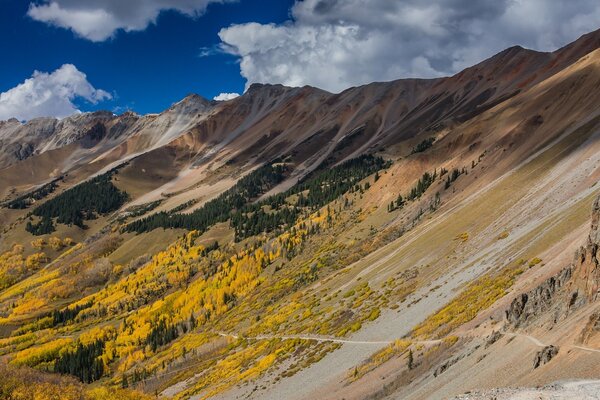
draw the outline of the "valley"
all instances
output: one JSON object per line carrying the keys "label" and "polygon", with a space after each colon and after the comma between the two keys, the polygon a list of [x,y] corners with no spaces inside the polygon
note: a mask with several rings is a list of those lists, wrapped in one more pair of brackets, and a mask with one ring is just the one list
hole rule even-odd
{"label": "valley", "polygon": [[600,185],[600,31],[595,31],[550,54],[514,47],[448,78],[410,79],[364,85],[333,94],[317,88],[254,84],[242,96],[226,101],[210,101],[192,94],[159,114],[92,112],[65,118],[0,121],[0,375],[0,395],[6,389],[62,391],[61,398],[285,399],[426,399],[528,396],[538,387],[550,394],[592,392],[600,379],[598,232]]}

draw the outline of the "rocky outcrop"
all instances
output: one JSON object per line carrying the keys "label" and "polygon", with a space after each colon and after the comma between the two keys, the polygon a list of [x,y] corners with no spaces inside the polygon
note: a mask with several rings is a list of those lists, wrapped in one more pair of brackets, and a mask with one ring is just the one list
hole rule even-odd
{"label": "rocky outcrop", "polygon": [[436,368],[433,374],[434,377],[436,378],[440,375],[446,371],[452,366],[465,357],[464,353],[462,355],[449,359],[444,362]]}
{"label": "rocky outcrop", "polygon": [[596,337],[600,334],[600,312],[595,312],[590,316],[586,325],[581,332],[579,341],[584,344],[586,344],[592,339]]}
{"label": "rocky outcrop", "polygon": [[547,363],[558,354],[559,350],[558,346],[548,345],[538,352],[534,358],[534,362],[533,367],[535,369],[542,365]]}
{"label": "rocky outcrop", "polygon": [[499,331],[493,331],[492,334],[489,335],[486,341],[485,348],[487,348],[495,343],[503,337],[503,334]]}
{"label": "rocky outcrop", "polygon": [[588,302],[594,302],[599,298],[600,292],[600,267],[598,259],[598,255],[600,242],[600,232],[599,228],[600,220],[600,196],[594,203],[592,211],[592,220],[590,233],[586,245],[578,250],[575,256],[572,282],[570,283],[569,288],[570,293],[569,302],[571,307],[579,305]]}
{"label": "rocky outcrop", "polygon": [[31,143],[15,143],[11,145],[13,150],[11,150],[15,158],[16,159],[20,161],[25,159],[29,157],[33,154],[35,149]]}
{"label": "rocky outcrop", "polygon": [[509,325],[515,327],[525,326],[530,322],[532,318],[546,312],[552,307],[556,293],[571,279],[572,271],[571,267],[567,267],[558,274],[550,278],[534,289],[529,292],[520,295],[512,301],[511,305],[505,312],[506,319]]}
{"label": "rocky outcrop", "polygon": [[598,260],[600,241],[600,196],[595,201],[592,208],[591,226],[586,245],[577,250],[572,265],[564,269],[556,275],[550,278],[534,289],[515,298],[505,313],[507,324],[514,328],[528,325],[535,317],[545,314],[550,310],[554,308],[554,320],[585,304],[598,300],[600,293],[600,264]]}

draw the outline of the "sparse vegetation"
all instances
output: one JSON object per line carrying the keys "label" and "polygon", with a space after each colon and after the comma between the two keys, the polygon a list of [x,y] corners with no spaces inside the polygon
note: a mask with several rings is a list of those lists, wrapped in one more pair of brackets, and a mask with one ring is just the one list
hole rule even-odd
{"label": "sparse vegetation", "polygon": [[423,152],[432,147],[435,141],[435,137],[432,137],[425,139],[415,146],[412,151],[411,154],[419,153]]}
{"label": "sparse vegetation", "polygon": [[508,231],[504,231],[501,233],[500,234],[497,239],[500,240],[502,240],[508,238],[509,234],[509,232]]}
{"label": "sparse vegetation", "polygon": [[54,180],[31,192],[21,196],[7,203],[6,206],[11,209],[25,209],[37,201],[42,200],[50,194],[54,192],[58,186],[57,182],[63,178],[59,178]]}
{"label": "sparse vegetation", "polygon": [[[266,386],[294,375],[323,359],[314,369],[336,385],[330,392],[342,396],[359,386],[361,397],[397,397],[429,381],[442,388],[465,365],[488,369],[481,376],[489,376],[496,365],[480,361],[502,347],[506,340],[486,350],[487,332],[503,328],[497,317],[513,297],[509,292],[523,270],[540,278],[547,273],[539,256],[552,257],[584,221],[594,190],[589,189],[592,162],[578,149],[594,134],[576,129],[576,121],[554,118],[534,129],[522,118],[532,104],[506,108],[507,87],[484,82],[489,91],[465,91],[459,100],[452,85],[415,82],[408,85],[377,84],[334,95],[309,88],[254,87],[240,100],[216,103],[193,97],[175,105],[164,115],[89,113],[59,122],[5,123],[25,132],[32,127],[55,127],[56,138],[43,131],[38,141],[73,145],[39,154],[50,146],[33,143],[27,148],[9,147],[32,159],[22,163],[4,158],[3,203],[0,248],[0,399],[144,399],[137,389],[158,398],[268,397]],[[335,365],[337,354],[322,358],[339,347],[374,351],[371,357],[345,358]],[[91,179],[91,173],[122,158],[131,160],[129,166]],[[573,187],[558,190],[568,179],[552,179],[567,165],[574,165]],[[65,179],[43,186],[31,186],[43,183],[64,169]],[[467,86],[476,73],[452,82]],[[550,101],[545,119],[560,107]],[[306,387],[317,398],[324,388]],[[124,206],[129,192],[136,206]],[[519,281],[519,294],[531,284]],[[533,177],[547,185],[531,185]],[[103,122],[88,132],[95,119]],[[492,264],[503,258],[508,266]],[[38,188],[25,195],[22,188]]]}
{"label": "sparse vegetation", "polygon": [[398,339],[392,344],[375,353],[362,363],[354,368],[349,375],[349,380],[354,381],[359,379],[366,374],[388,361],[394,357],[397,357],[403,354],[408,350],[408,362],[410,366],[409,368],[412,368],[412,350],[408,348],[411,344],[409,340]]}
{"label": "sparse vegetation", "polygon": [[464,168],[463,171],[457,169],[453,169],[451,173],[449,173],[446,179],[445,186],[446,190],[450,188],[453,182],[455,182],[460,176],[460,175],[464,173]]}
{"label": "sparse vegetation", "polygon": [[458,241],[463,242],[463,243],[468,241],[470,236],[468,232],[465,232],[461,233],[454,238],[454,240]]}
{"label": "sparse vegetation", "polygon": [[[425,172],[417,182],[416,184],[405,198],[400,194],[398,196],[396,200],[391,202],[388,206],[388,212],[390,212],[403,208],[406,202],[418,200],[427,190],[435,181],[438,177],[437,170],[434,170],[433,174]],[[436,194],[435,202],[439,205],[440,200],[439,193]],[[436,208],[433,204],[431,208]]]}
{"label": "sparse vegetation", "polygon": [[519,266],[505,267],[501,272],[494,274],[488,274],[472,282],[454,299],[450,303],[418,325],[413,331],[413,336],[421,338],[442,338],[459,326],[475,318],[479,312],[488,308],[496,301],[505,295],[516,279],[524,270]]}
{"label": "sparse vegetation", "polygon": [[425,172],[422,177],[418,180],[417,184],[412,188],[410,192],[407,196],[407,201],[412,201],[420,198],[436,179],[437,177],[437,172],[436,171],[432,174],[428,173],[430,172]]}
{"label": "sparse vegetation", "polygon": [[542,261],[542,259],[536,257],[529,261],[528,266],[530,268],[531,268],[541,263]]}

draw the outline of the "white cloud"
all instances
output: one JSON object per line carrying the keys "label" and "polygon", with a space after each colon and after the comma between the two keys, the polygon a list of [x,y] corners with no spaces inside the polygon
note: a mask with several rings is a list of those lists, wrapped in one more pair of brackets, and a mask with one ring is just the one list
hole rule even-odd
{"label": "white cloud", "polygon": [[251,23],[230,26],[219,31],[222,49],[239,57],[241,73],[247,80],[247,85],[254,83],[280,83],[291,86],[311,85],[337,92],[351,86],[377,81],[411,77],[427,78],[452,74],[515,44],[544,51],[553,50],[600,26],[600,3],[596,0],[495,0],[433,0],[425,2],[420,0],[305,0],[296,2],[291,11],[292,19],[280,25]]}
{"label": "white cloud", "polygon": [[220,94],[214,97],[213,100],[220,101],[226,101],[231,100],[240,96],[238,93],[220,93]]}
{"label": "white cloud", "polygon": [[51,73],[34,71],[33,75],[22,83],[11,89],[0,94],[0,120],[5,120],[14,117],[20,120],[27,120],[38,117],[51,116],[62,118],[80,112],[72,101],[78,98],[82,98],[94,104],[113,97],[107,92],[100,89],[96,89],[89,83],[85,74],[80,71],[72,64],[65,64]]}
{"label": "white cloud", "polygon": [[121,29],[127,32],[144,30],[150,23],[155,23],[160,13],[165,10],[174,10],[191,17],[196,17],[203,14],[210,3],[222,3],[236,0],[84,0],[45,0],[41,3],[31,3],[27,14],[35,20],[71,30],[81,37],[96,42],[103,41],[113,37],[116,32]]}

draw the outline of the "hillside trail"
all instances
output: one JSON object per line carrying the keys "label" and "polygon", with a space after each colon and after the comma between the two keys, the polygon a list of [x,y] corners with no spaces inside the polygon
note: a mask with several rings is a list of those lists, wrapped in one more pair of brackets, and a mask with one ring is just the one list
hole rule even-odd
{"label": "hillside trail", "polygon": [[[343,339],[329,336],[309,335],[268,335],[242,336],[237,334],[221,332],[217,332],[218,336],[229,337],[236,339],[257,340],[270,340],[274,339],[285,340],[310,340],[318,342],[340,343],[344,344],[363,345],[390,345],[395,343],[397,339],[393,340],[359,340]],[[439,344],[453,336],[466,337],[475,337],[472,332],[468,331],[463,333],[451,335],[440,339],[418,340],[406,339],[413,344],[429,346]],[[506,331],[500,333],[510,337],[520,337],[528,340],[536,346],[541,347],[545,347],[549,345],[543,342],[539,339],[531,335],[523,333]],[[571,348],[591,352],[600,353],[600,349],[596,349],[578,345],[567,345],[561,346],[565,348]]]}
{"label": "hillside trail", "polygon": [[[275,339],[284,340],[309,340],[322,343],[336,343],[354,345],[372,345],[380,347],[383,345],[392,345],[399,339],[391,340],[359,340],[343,339],[334,337],[317,335],[267,335],[243,336],[235,333],[215,332],[219,336],[226,338],[253,340],[271,340]],[[474,337],[485,338],[481,335],[474,335],[472,331],[468,331],[458,334],[450,335],[441,339],[419,340],[405,339],[416,345],[432,346],[443,342],[447,339],[453,336],[466,337]],[[516,332],[502,331],[501,333],[510,337],[518,337],[526,339],[537,347],[545,347],[548,345],[532,335]],[[176,374],[194,368],[203,362],[198,362],[166,372],[162,376],[166,376]],[[561,347],[576,349],[589,352],[600,353],[600,349],[595,349],[578,345],[564,345]],[[173,386],[164,391],[163,394],[171,391],[182,384],[187,383],[184,381],[179,384]],[[201,373],[194,376],[197,377],[203,374]]]}
{"label": "hillside trail", "polygon": [[[270,340],[274,339],[287,340],[310,340],[318,342],[341,343],[345,344],[366,345],[390,345],[395,343],[399,339],[391,340],[375,340],[371,341],[367,340],[359,340],[343,339],[334,337],[314,335],[265,335],[249,336],[249,337],[221,332],[217,332],[218,335],[224,337],[231,337],[235,339],[260,340]],[[442,343],[444,339],[420,340],[414,340],[408,339],[411,343],[425,345],[432,345]]]}
{"label": "hillside trail", "polygon": [[[397,341],[395,340],[370,341],[364,340],[354,340],[323,336],[313,335],[267,335],[243,336],[234,333],[214,332],[219,336],[227,338],[253,340],[272,340],[276,339],[283,340],[309,340],[324,343],[335,343],[357,345],[372,345],[380,347],[383,345],[391,345]],[[183,371],[191,369],[201,364],[203,362],[195,363],[169,371],[160,375],[163,377],[179,373]],[[410,340],[411,344],[419,344],[429,346],[436,344],[442,343],[444,339],[434,339],[430,340],[419,340],[421,341]],[[173,385],[162,393],[173,393],[173,388],[179,385]]]}
{"label": "hillside trail", "polygon": [[527,339],[531,342],[537,346],[541,347],[545,347],[548,345],[533,336],[527,334],[512,332],[502,332],[506,335],[510,337],[521,337]]}
{"label": "hillside trail", "polygon": [[[512,332],[502,332],[508,336],[517,337],[522,337],[527,339],[534,344],[539,347],[545,347],[549,345],[541,341],[537,338],[533,336],[527,334]],[[600,349],[596,349],[584,346],[572,344],[561,345],[564,348],[577,349],[589,352],[600,353]]]}

